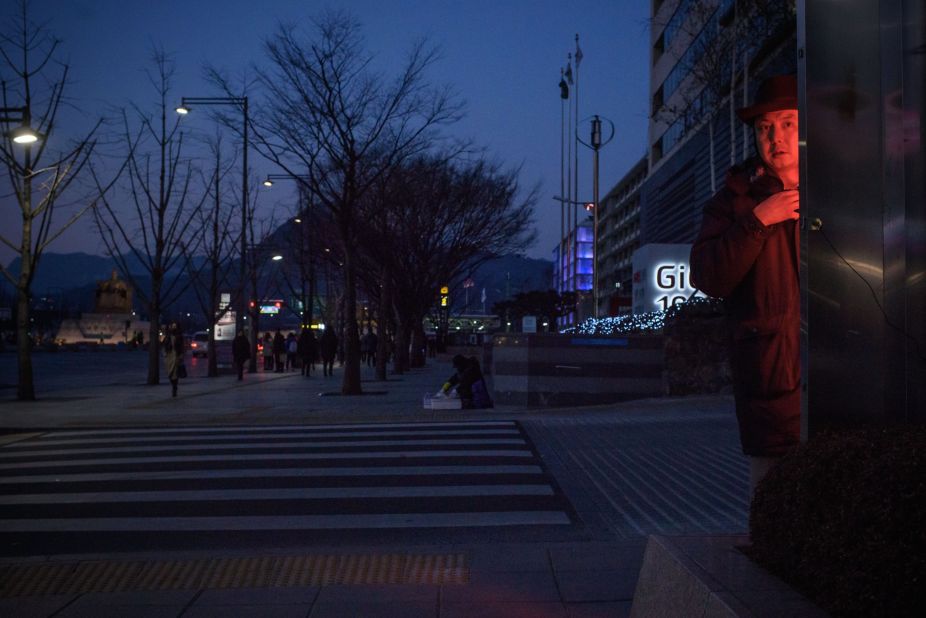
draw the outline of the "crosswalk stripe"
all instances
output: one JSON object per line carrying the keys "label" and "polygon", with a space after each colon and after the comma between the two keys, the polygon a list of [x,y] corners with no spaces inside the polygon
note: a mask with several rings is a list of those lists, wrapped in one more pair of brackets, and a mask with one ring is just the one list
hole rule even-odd
{"label": "crosswalk stripe", "polygon": [[[533,456],[529,450],[431,450],[429,451],[395,451],[316,453],[306,453],[255,455],[237,455],[233,458],[237,461],[261,461],[300,460],[356,459],[384,459],[399,458],[438,459],[448,457],[500,457],[529,458]],[[170,457],[111,458],[79,460],[79,465],[112,465],[189,462],[227,461],[229,457],[224,455],[187,457],[182,456]],[[0,465],[0,470],[29,469],[34,468],[73,467],[76,463],[72,460],[51,460],[53,461],[27,462]]]}
{"label": "crosswalk stripe", "polygon": [[204,470],[197,468],[186,470],[115,472],[101,472],[74,474],[44,474],[0,477],[0,485],[19,483],[74,483],[86,481],[161,480],[216,479],[228,478],[330,477],[356,477],[401,475],[406,476],[469,475],[485,476],[511,474],[542,474],[543,470],[538,466],[497,465],[493,466],[476,466],[384,466],[372,468],[262,468],[234,470]]}
{"label": "crosswalk stripe", "polygon": [[[403,430],[397,431],[364,430],[358,431],[312,432],[245,433],[229,434],[166,436],[161,435],[149,436],[136,436],[131,438],[133,444],[169,441],[174,443],[191,442],[230,441],[283,438],[297,440],[319,438],[333,439],[338,438],[353,438],[364,437],[369,438],[407,436],[453,436],[478,434],[491,434],[501,436],[520,436],[519,430],[507,428],[475,428],[448,430],[427,430],[411,432]],[[78,446],[84,444],[116,444],[126,442],[127,438],[123,437],[76,439],[42,439],[42,446]],[[6,447],[11,450],[26,450],[31,448],[29,442],[11,444]]]}
{"label": "crosswalk stripe", "polygon": [[0,496],[0,505],[11,505],[75,503],[145,502],[166,501],[255,500],[279,500],[348,498],[454,497],[517,495],[554,495],[553,489],[546,485],[461,485],[457,486],[370,487],[313,488],[295,489],[274,489],[270,490],[250,489],[243,490],[145,491],[29,494],[10,496]]}
{"label": "crosswalk stripe", "polygon": [[498,512],[349,514],[295,516],[201,517],[145,517],[78,519],[11,519],[3,521],[3,531],[10,532],[96,531],[101,532],[128,531],[250,531],[315,529],[320,530],[367,528],[375,529],[392,528],[486,527],[504,525],[567,525],[571,523],[568,515],[561,511],[502,511]]}
{"label": "crosswalk stripe", "polygon": [[473,475],[542,474],[542,469],[537,465],[506,465],[484,466],[473,466],[420,466],[353,467],[345,468],[331,467],[309,468],[270,468],[230,470],[176,470],[152,472],[146,471],[10,476],[0,477],[0,484],[10,484],[30,482],[37,483],[48,482],[61,483],[91,481],[146,480],[177,480],[200,479],[245,478],[371,476],[405,475],[410,476],[443,475]]}
{"label": "crosswalk stripe", "polygon": [[[72,437],[98,435],[108,435],[112,436],[138,433],[143,435],[200,433],[208,433],[278,431],[305,431],[309,428],[304,425],[291,425],[285,426],[262,425],[258,426],[208,427],[148,428],[85,430],[66,430],[54,431],[42,434],[47,437]],[[484,429],[489,428],[509,428],[516,427],[515,421],[444,421],[438,422],[378,423],[317,425],[311,427],[312,431],[331,430],[348,430],[352,431],[370,429],[377,430],[401,430],[425,428],[475,427]]]}
{"label": "crosswalk stripe", "polygon": [[[217,445],[213,444],[189,446],[135,446],[100,448],[84,448],[45,450],[40,449],[26,453],[0,453],[0,461],[20,459],[27,457],[67,456],[108,453],[147,453],[170,452],[185,449],[194,449],[198,451],[225,450],[247,450],[299,448],[317,449],[339,447],[343,448],[369,446],[371,442],[359,441],[337,441],[335,442],[313,442],[251,443],[230,445],[226,444]],[[522,439],[429,439],[421,440],[407,439],[405,440],[383,440],[374,442],[377,447],[422,445],[429,446],[450,446],[487,444],[496,446],[525,444]]]}

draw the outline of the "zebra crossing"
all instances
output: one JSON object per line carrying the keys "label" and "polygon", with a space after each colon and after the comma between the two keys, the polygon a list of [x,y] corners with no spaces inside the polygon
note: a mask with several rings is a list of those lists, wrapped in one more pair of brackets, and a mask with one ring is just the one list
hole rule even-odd
{"label": "zebra crossing", "polygon": [[442,528],[478,528],[572,525],[570,506],[551,479],[522,428],[514,421],[436,422],[286,426],[76,430],[53,431],[0,447],[0,535],[6,548],[28,536],[120,533],[145,536],[174,533],[289,532]]}

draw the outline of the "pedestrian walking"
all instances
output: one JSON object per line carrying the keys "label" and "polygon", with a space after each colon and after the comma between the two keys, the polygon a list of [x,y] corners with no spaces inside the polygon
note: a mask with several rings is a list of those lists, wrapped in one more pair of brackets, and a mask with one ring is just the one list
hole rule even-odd
{"label": "pedestrian walking", "polygon": [[287,335],[285,344],[286,346],[286,370],[288,371],[295,370],[297,359],[297,352],[298,344],[294,333],[292,331]]}
{"label": "pedestrian walking", "polygon": [[311,328],[307,327],[302,330],[297,343],[297,353],[302,363],[301,372],[302,376],[310,377],[310,372],[314,370],[314,365],[317,352],[317,342]]}
{"label": "pedestrian walking", "polygon": [[263,368],[265,371],[269,371],[273,369],[273,361],[272,338],[270,333],[266,332],[262,341],[262,348]]}
{"label": "pedestrian walking", "polygon": [[691,250],[690,271],[692,284],[710,296],[724,298],[731,325],[731,353],[735,407],[743,453],[751,458],[751,486],[752,490],[779,458],[800,444],[800,363],[799,206],[799,151],[797,79],[792,75],[770,77],[759,86],[753,106],[737,109],[738,118],[752,127],[759,156],[729,170],[724,187],[705,205],[702,228]]}
{"label": "pedestrian walking", "polygon": [[272,341],[273,363],[274,361],[275,372],[282,373],[284,369],[285,339],[279,328],[277,328]]}
{"label": "pedestrian walking", "polygon": [[245,363],[249,360],[251,355],[249,342],[243,331],[239,331],[234,339],[232,349],[233,355],[233,359],[237,372],[237,378],[239,381],[243,380],[244,367]]}
{"label": "pedestrian walking", "polygon": [[361,348],[366,351],[365,360],[362,356],[362,363],[364,359],[368,367],[373,367],[376,363],[376,355],[378,340],[377,335],[368,328],[366,333],[361,340]]}
{"label": "pedestrian walking", "polygon": [[338,339],[331,328],[326,327],[320,340],[320,350],[322,359],[324,376],[333,375],[333,366],[338,350]]}
{"label": "pedestrian walking", "polygon": [[165,365],[167,370],[168,378],[172,388],[172,397],[176,397],[178,392],[179,379],[186,376],[186,370],[184,360],[184,339],[180,331],[178,324],[175,322],[170,324],[167,332],[163,338],[161,343],[165,353]]}

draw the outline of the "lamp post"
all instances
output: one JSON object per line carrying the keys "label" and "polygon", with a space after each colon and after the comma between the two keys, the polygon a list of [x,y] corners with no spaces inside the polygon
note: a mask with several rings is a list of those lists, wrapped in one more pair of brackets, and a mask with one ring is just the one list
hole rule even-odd
{"label": "lamp post", "polygon": [[602,142],[602,117],[594,115],[591,120],[591,135],[589,144],[577,138],[579,142],[593,150],[593,198],[592,202],[593,218],[593,257],[592,264],[593,314],[595,318],[599,318],[598,254],[598,222],[599,200],[599,149],[614,139],[614,123],[606,118],[603,119],[610,125],[611,131],[610,136]]}
{"label": "lamp post", "polygon": [[[307,227],[300,229],[299,233],[300,243],[300,291],[303,303],[302,322],[302,328],[310,328],[314,317],[315,291],[315,280],[314,259],[311,245],[308,249],[309,254],[308,260],[308,282],[309,288],[307,300],[305,286],[306,282],[305,263],[306,248],[305,243],[305,238]],[[299,183],[300,193],[300,198],[307,193],[304,189],[309,180],[309,176],[305,175],[285,174],[268,174],[262,184],[266,187],[272,187],[275,181],[294,180]],[[311,214],[304,212],[300,209],[293,222],[301,227]],[[312,202],[308,199],[306,207],[311,208]]]}
{"label": "lamp post", "polygon": [[[249,197],[248,188],[248,133],[249,127],[248,104],[248,96],[242,97],[182,97],[180,106],[176,107],[176,112],[181,115],[187,115],[194,107],[199,106],[233,105],[241,108],[243,113],[243,166],[242,189],[241,238],[241,253],[239,299],[236,315],[236,332],[242,330],[244,325],[244,313],[247,303],[244,302],[244,288],[246,276],[247,244],[248,202]],[[252,350],[256,349],[256,333],[252,332],[250,337]]]}
{"label": "lamp post", "polygon": [[13,142],[25,146],[34,143],[40,139],[41,135],[36,131],[31,128],[31,112],[28,106],[20,107],[0,107],[0,122],[5,123],[9,123],[20,122],[19,126],[7,132],[7,134]]}

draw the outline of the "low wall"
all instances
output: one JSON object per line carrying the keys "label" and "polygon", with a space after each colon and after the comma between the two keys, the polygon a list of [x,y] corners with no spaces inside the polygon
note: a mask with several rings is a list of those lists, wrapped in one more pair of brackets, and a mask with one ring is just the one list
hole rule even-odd
{"label": "low wall", "polygon": [[748,544],[748,537],[743,535],[679,537],[649,536],[630,614],[631,618],[673,618],[681,616],[709,616],[717,618],[753,618],[761,616],[797,618],[826,618],[827,614],[786,584],[751,561],[739,548]]}
{"label": "low wall", "polygon": [[519,334],[494,335],[489,365],[494,399],[498,404],[541,406],[589,405],[658,396],[663,393],[663,338],[657,335],[602,336],[543,334]]}

